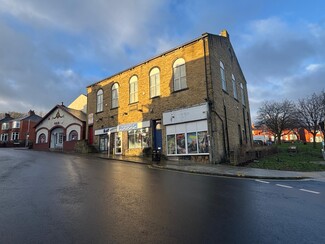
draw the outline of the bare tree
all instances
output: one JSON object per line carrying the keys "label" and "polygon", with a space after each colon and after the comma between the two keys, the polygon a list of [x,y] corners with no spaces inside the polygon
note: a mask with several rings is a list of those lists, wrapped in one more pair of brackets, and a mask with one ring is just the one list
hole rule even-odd
{"label": "bare tree", "polygon": [[303,99],[299,99],[297,107],[297,112],[299,116],[299,123],[301,127],[305,129],[313,135],[313,143],[314,149],[316,146],[316,136],[319,130],[319,123],[323,122],[325,117],[325,95],[323,91],[322,93],[318,94],[314,93],[309,97]]}
{"label": "bare tree", "polygon": [[274,136],[277,143],[281,144],[281,136],[283,136],[284,131],[289,130],[289,131],[294,129],[297,123],[296,110],[295,104],[287,99],[282,102],[266,102],[259,108],[257,117],[258,121],[258,124],[265,124]]}

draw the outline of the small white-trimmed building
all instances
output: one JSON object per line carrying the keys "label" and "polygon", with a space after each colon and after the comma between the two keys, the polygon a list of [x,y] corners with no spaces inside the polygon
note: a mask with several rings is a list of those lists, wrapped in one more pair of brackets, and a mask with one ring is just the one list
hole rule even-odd
{"label": "small white-trimmed building", "polygon": [[86,114],[82,111],[66,107],[67,106],[61,105],[57,105],[52,109],[36,124],[35,128],[36,138],[36,142],[34,148],[38,150],[51,150],[70,151],[74,151],[75,147],[77,141],[84,140],[85,138],[86,118]]}

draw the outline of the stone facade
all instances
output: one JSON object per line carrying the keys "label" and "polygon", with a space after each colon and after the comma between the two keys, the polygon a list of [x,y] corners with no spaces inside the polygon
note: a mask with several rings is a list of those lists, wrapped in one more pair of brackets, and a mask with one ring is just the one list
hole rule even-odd
{"label": "stone facade", "polygon": [[[88,110],[88,120],[87,129],[88,141],[102,151],[109,150],[109,153],[128,155],[142,155],[151,154],[151,149],[161,148],[163,155],[173,158],[190,158],[202,162],[218,163],[229,160],[231,152],[235,152],[243,149],[248,150],[252,145],[251,141],[250,116],[246,82],[229,39],[228,33],[224,31],[219,35],[215,35],[206,33],[196,39],[112,76],[95,83],[87,87]],[[150,86],[150,73],[155,68],[159,68],[160,92],[157,96],[151,97]],[[130,80],[135,75],[138,83],[137,95],[139,100],[131,103],[130,98],[132,91]],[[223,63],[227,85],[227,89],[223,91],[221,83],[220,60]],[[114,100],[112,96],[112,90],[114,83],[118,90],[118,106],[114,108]],[[232,79],[234,75],[238,97],[234,98]],[[175,80],[178,76],[173,72],[178,72],[186,81]],[[191,144],[195,144],[194,149],[190,149]],[[241,93],[240,83],[243,88]],[[101,99],[99,93],[103,94]],[[242,103],[242,93],[244,98]]]}

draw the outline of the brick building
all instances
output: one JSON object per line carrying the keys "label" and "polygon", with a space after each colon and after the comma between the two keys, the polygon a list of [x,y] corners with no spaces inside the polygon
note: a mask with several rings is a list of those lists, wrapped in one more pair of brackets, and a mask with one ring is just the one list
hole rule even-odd
{"label": "brick building", "polygon": [[36,115],[34,111],[30,110],[27,115],[15,119],[11,118],[9,114],[5,114],[5,118],[0,121],[1,126],[0,137],[0,141],[7,146],[27,146],[31,145],[35,143],[35,131],[34,126],[43,118],[37,115]]}
{"label": "brick building", "polygon": [[223,31],[218,35],[206,33],[198,38],[93,84],[87,87],[88,107],[87,135],[89,144],[93,144],[101,151],[109,150],[109,153],[136,156],[150,155],[152,149],[161,148],[163,155],[169,158],[186,158],[202,162],[218,163],[225,161],[235,161],[233,155],[249,150],[252,146],[250,114],[246,81],[239,64],[229,38],[227,31]]}

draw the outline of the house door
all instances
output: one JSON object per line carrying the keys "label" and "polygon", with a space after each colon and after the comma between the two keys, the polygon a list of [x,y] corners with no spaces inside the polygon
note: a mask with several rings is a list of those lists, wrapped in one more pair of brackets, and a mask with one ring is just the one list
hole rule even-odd
{"label": "house door", "polygon": [[122,132],[116,132],[118,133],[114,133],[114,154],[118,155],[121,154],[122,154]]}
{"label": "house door", "polygon": [[157,121],[153,121],[153,140],[154,146],[153,144],[154,149],[162,149],[162,135],[161,124],[161,120],[155,120]]}
{"label": "house door", "polygon": [[52,130],[51,135],[51,148],[56,149],[62,149],[63,147],[63,139],[64,133],[63,128],[54,128],[56,129]]}

